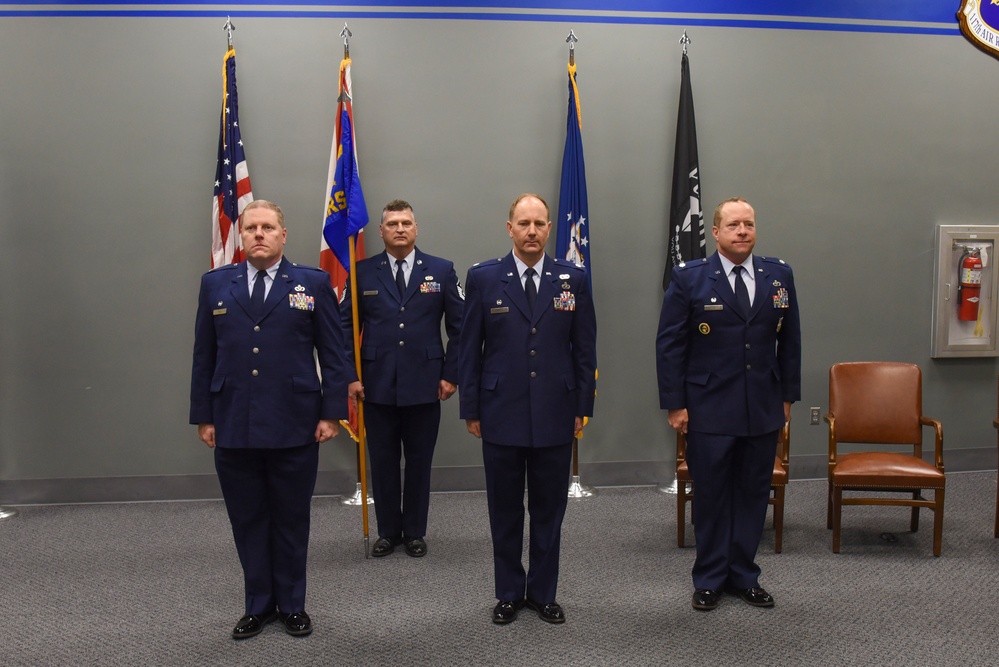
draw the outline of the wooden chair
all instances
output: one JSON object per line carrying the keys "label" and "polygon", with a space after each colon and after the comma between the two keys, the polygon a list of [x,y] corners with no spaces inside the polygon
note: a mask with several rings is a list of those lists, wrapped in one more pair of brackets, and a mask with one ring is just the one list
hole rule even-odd
{"label": "wooden chair", "polygon": [[[777,453],[775,459],[769,504],[773,507],[773,522],[775,533],[775,553],[781,553],[782,547],[785,490],[789,477],[789,450],[790,428],[786,423],[779,435]],[[685,547],[686,504],[690,501],[693,524],[693,503],[694,497],[692,481],[685,458],[686,443],[684,434],[677,432],[676,476],[677,480],[677,547]],[[688,492],[688,484],[691,488]]]}
{"label": "wooden chair", "polygon": [[[883,505],[911,507],[910,531],[918,530],[919,508],[924,507],[934,510],[933,554],[938,557],[941,553],[945,482],[942,448],[943,440],[941,422],[922,416],[921,369],[913,364],[885,362],[837,363],[830,368],[830,409],[825,418],[829,426],[827,527],[833,530],[833,553],[839,553],[842,505]],[[907,447],[909,453],[886,451],[865,451],[839,454],[837,448],[840,443],[859,443]],[[935,432],[935,464],[931,465],[922,459],[922,426],[932,426]],[[879,494],[874,496],[843,497],[844,490]],[[883,491],[911,494],[911,498],[884,497]],[[927,500],[921,494],[921,490],[934,490],[933,501]]]}

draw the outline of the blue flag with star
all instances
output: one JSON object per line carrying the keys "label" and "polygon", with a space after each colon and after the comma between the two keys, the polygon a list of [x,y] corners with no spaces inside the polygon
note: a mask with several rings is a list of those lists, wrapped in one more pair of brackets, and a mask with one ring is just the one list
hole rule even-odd
{"label": "blue flag with star", "polygon": [[581,119],[578,89],[576,83],[576,66],[570,63],[568,70],[568,81],[569,95],[566,138],[563,158],[557,223],[556,256],[586,268],[588,277],[592,284],[588,231],[589,225],[585,170],[581,132]]}

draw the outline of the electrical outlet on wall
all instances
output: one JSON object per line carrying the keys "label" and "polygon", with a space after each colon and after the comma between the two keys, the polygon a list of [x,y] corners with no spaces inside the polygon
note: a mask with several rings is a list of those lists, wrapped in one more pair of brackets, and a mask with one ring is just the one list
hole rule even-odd
{"label": "electrical outlet on wall", "polygon": [[810,425],[819,425],[820,421],[820,407],[810,407]]}

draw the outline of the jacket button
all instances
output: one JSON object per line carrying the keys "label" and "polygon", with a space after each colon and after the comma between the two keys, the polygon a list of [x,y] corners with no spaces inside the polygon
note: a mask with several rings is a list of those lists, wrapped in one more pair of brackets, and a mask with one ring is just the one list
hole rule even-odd
{"label": "jacket button", "polygon": [[251,374],[255,377],[259,375],[259,374],[258,370],[254,369]]}
{"label": "jacket button", "polygon": [[748,364],[747,363],[746,368],[747,371],[752,369],[752,366]]}
{"label": "jacket button", "polygon": [[750,348],[751,350],[751,344],[747,343],[745,345],[745,349],[749,350]]}
{"label": "jacket button", "polygon": [[536,378],[537,373],[533,371],[532,371],[530,375],[532,379],[535,378]]}
{"label": "jacket button", "polygon": [[255,332],[259,332],[260,330],[260,329],[259,325],[255,326],[254,325],[253,331]]}
{"label": "jacket button", "polygon": [[532,328],[531,331],[531,335],[536,334],[537,330],[536,328]]}
{"label": "jacket button", "polygon": [[259,348],[255,347],[252,350],[253,354],[259,354]]}
{"label": "jacket button", "polygon": [[399,326],[400,329],[404,329],[405,328],[405,324],[404,323],[400,323]]}
{"label": "jacket button", "polygon": [[536,350],[531,350],[530,352],[530,356],[536,356]]}
{"label": "jacket button", "polygon": [[399,341],[399,346],[401,347],[405,345],[405,342],[403,341]]}

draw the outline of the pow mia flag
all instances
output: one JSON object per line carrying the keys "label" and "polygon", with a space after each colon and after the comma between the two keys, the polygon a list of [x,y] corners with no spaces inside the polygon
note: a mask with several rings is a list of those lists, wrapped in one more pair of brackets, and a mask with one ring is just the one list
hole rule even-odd
{"label": "pow mia flag", "polygon": [[688,56],[684,52],[681,63],[681,83],[674,155],[669,226],[668,254],[663,277],[663,290],[668,289],[673,267],[681,263],[706,256],[705,233],[701,207],[699,171],[694,111],[690,81]]}

